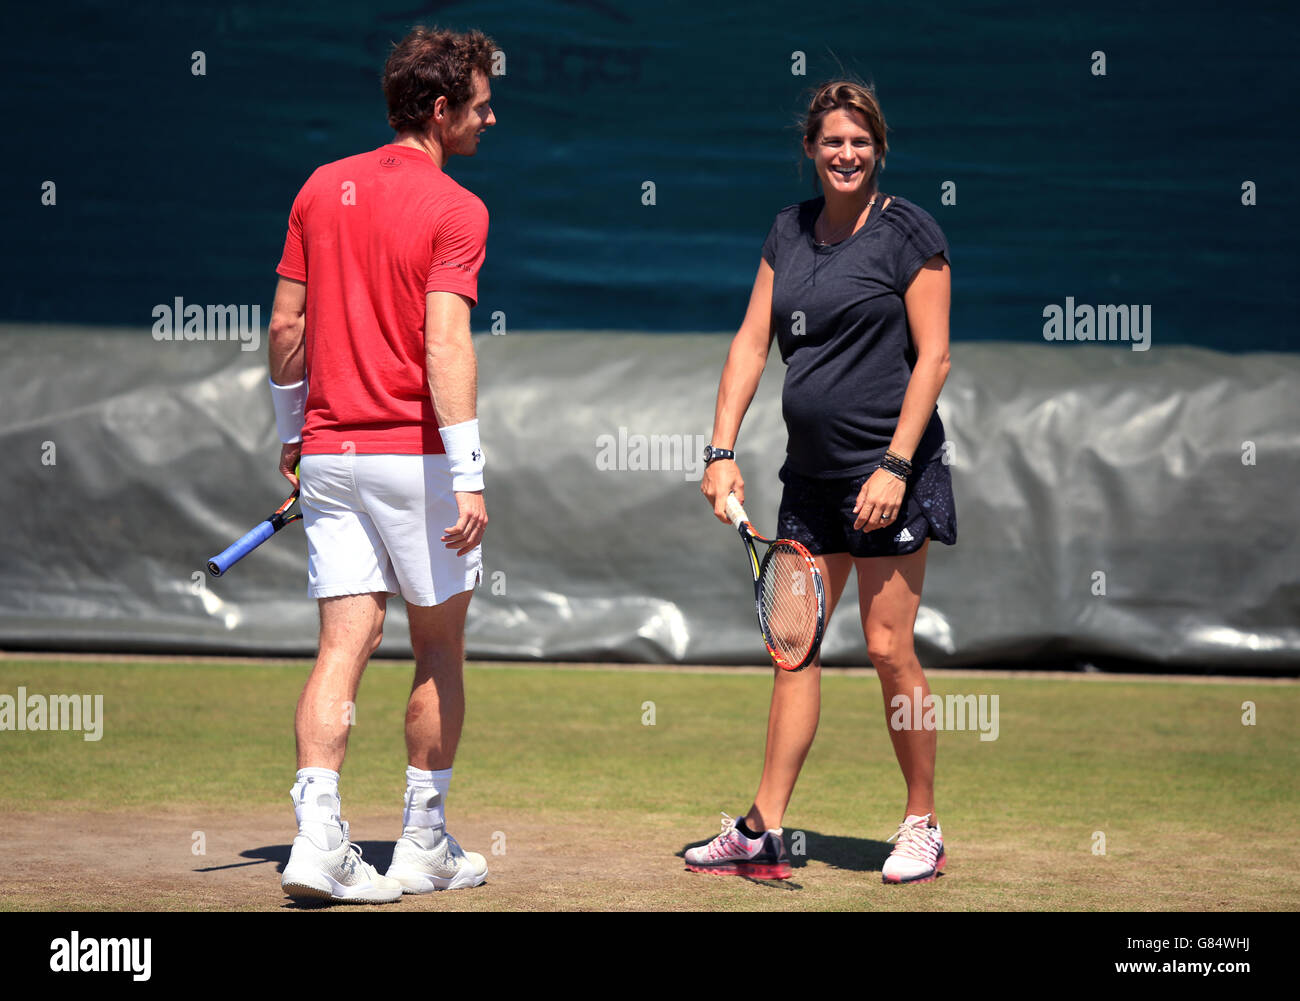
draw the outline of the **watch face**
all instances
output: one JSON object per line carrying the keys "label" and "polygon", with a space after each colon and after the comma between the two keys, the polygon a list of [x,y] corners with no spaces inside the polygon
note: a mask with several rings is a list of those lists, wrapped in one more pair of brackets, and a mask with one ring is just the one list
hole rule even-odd
{"label": "watch face", "polygon": [[713,450],[711,445],[706,445],[703,451],[703,457],[706,463],[711,459]]}

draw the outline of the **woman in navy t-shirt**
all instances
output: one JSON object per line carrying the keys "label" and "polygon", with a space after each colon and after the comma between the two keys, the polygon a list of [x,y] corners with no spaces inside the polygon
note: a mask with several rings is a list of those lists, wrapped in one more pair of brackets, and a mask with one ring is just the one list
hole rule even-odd
{"label": "woman in navy t-shirt", "polygon": [[[956,542],[955,510],[936,402],[949,370],[950,250],[933,217],[906,199],[878,193],[877,182],[887,149],[885,120],[869,87],[838,80],[818,88],[804,122],[804,153],[814,162],[823,196],[780,211],[768,235],[746,315],[732,343],[720,386],[711,446],[730,451],[763,372],[773,336],[787,367],[782,402],[789,437],[777,534],[803,543],[815,557],[826,584],[828,620],[853,569],[858,575],[860,613],[869,656],[881,680],[887,719],[914,719],[910,704],[931,694],[912,644],[930,537],[949,545]],[[763,773],[753,805],[740,821],[725,820],[721,835],[685,854],[689,869],[774,877],[790,875],[780,824],[815,733],[820,707],[820,659],[802,672],[776,671]],[[945,855],[934,806],[935,729],[891,728],[890,736],[908,788],[904,817],[882,876],[886,883],[929,882],[944,867]],[[722,522],[729,492],[744,502],[744,484],[735,458],[714,459],[706,467],[701,487]],[[897,713],[901,694],[910,711]]]}

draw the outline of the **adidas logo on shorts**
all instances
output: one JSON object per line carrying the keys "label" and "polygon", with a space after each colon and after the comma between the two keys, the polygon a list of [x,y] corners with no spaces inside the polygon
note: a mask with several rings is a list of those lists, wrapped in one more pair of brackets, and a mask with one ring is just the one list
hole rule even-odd
{"label": "adidas logo on shorts", "polygon": [[914,538],[905,526],[894,538],[894,542],[908,542],[913,541]]}

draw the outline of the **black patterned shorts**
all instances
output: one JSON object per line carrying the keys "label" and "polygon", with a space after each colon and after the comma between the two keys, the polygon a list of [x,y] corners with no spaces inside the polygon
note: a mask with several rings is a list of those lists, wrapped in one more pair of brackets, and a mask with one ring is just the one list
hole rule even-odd
{"label": "black patterned shorts", "polygon": [[928,536],[950,546],[956,542],[956,515],[949,468],[938,457],[923,467],[914,471],[906,486],[900,514],[891,525],[868,532],[854,529],[854,507],[862,486],[874,471],[847,479],[816,479],[803,476],[783,467],[780,474],[784,487],[778,518],[778,536],[800,542],[814,555],[848,553],[855,557],[898,556],[918,551]]}

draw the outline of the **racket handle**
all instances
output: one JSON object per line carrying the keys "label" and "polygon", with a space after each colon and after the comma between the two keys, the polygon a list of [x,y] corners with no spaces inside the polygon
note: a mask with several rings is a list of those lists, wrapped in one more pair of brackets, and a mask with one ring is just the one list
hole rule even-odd
{"label": "racket handle", "polygon": [[209,573],[214,577],[219,577],[233,565],[272,536],[277,530],[269,519],[262,522],[221,553],[208,561],[207,566]]}
{"label": "racket handle", "polygon": [[744,509],[734,494],[729,494],[725,510],[727,516],[738,529],[742,523],[750,521]]}

